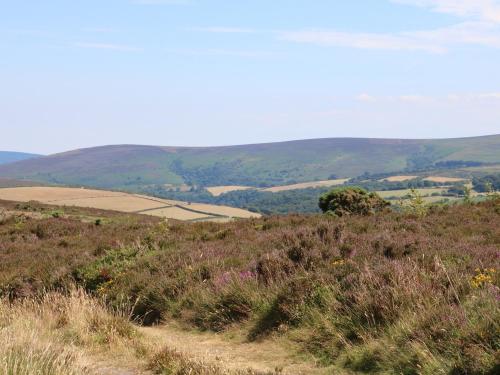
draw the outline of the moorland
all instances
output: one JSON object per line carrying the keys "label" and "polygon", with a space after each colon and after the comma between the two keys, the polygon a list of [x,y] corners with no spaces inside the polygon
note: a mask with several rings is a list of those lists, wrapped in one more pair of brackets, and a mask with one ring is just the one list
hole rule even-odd
{"label": "moorland", "polygon": [[[126,373],[188,374],[278,373],[289,374],[347,374],[366,373],[397,374],[498,374],[500,318],[499,297],[500,200],[493,194],[481,203],[467,202],[450,205],[425,205],[418,201],[400,213],[390,209],[368,216],[299,215],[271,216],[221,223],[186,223],[130,213],[120,213],[87,208],[1,201],[0,232],[0,359],[5,373],[31,373],[22,369],[46,368],[43,374]],[[205,341],[213,350],[192,352]],[[188,347],[176,347],[176,342],[186,341]],[[263,361],[240,360],[245,356]],[[168,342],[160,337],[177,337]]]}

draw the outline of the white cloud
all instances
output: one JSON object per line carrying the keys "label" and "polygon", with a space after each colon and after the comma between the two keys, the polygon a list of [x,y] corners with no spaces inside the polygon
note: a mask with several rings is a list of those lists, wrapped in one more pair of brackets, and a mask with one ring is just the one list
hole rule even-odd
{"label": "white cloud", "polygon": [[195,31],[205,32],[212,33],[233,33],[240,34],[249,33],[253,33],[257,32],[256,30],[247,28],[229,27],[197,27],[193,28],[190,28],[190,30]]}
{"label": "white cloud", "polygon": [[415,51],[419,50],[436,53],[441,53],[445,51],[443,47],[431,41],[425,40],[420,40],[409,35],[393,34],[361,33],[349,33],[336,31],[316,30],[310,30],[308,31],[289,31],[281,32],[278,37],[279,39],[298,43],[306,43],[327,46],[348,47],[352,48],[374,50],[402,50]]}
{"label": "white cloud", "polygon": [[376,101],[376,99],[375,97],[365,93],[362,93],[356,97],[356,100],[363,102],[372,102]]}
{"label": "white cloud", "polygon": [[399,96],[397,99],[404,102],[415,103],[419,103],[427,101],[432,101],[433,99],[432,97],[428,97],[421,95],[401,95],[403,96]]}
{"label": "white cloud", "polygon": [[407,94],[392,96],[376,96],[365,94],[361,94],[354,98],[361,102],[370,102],[387,103],[396,101],[410,104],[435,103],[449,103],[478,101],[482,101],[486,103],[486,100],[500,100],[500,92],[488,92],[486,93],[451,93],[447,95],[438,96],[415,94]]}
{"label": "white cloud", "polygon": [[411,31],[396,33],[351,33],[327,30],[284,31],[279,33],[278,39],[301,43],[306,43],[327,46],[347,47],[360,49],[405,51],[424,51],[434,53],[444,53],[453,45],[479,45],[496,48],[500,48],[500,27],[494,24],[479,22],[465,22],[457,25],[430,30]]}
{"label": "white cloud", "polygon": [[275,35],[278,39],[297,43],[312,44],[323,46],[343,47],[372,50],[407,51],[422,51],[430,53],[444,53],[453,47],[461,45],[479,45],[485,47],[500,48],[500,0],[390,0],[390,2],[424,7],[433,11],[452,14],[463,17],[465,21],[449,26],[426,30],[412,30],[397,32],[378,33],[362,32],[346,32],[338,30],[319,29],[299,30],[277,30],[271,31],[234,27],[208,27],[192,28],[191,30],[216,33],[265,33]]}
{"label": "white cloud", "polygon": [[500,100],[500,92],[490,92],[492,93],[487,93],[481,94],[480,93],[479,98],[484,99],[495,99]]}
{"label": "white cloud", "polygon": [[275,56],[275,54],[271,52],[251,50],[242,50],[220,49],[182,49],[178,50],[169,50],[169,52],[179,54],[198,56],[202,55],[207,56],[227,56],[247,58],[267,58]]}
{"label": "white cloud", "polygon": [[133,5],[134,4],[147,5],[187,5],[192,4],[192,0],[132,0]]}
{"label": "white cloud", "polygon": [[465,22],[459,24],[443,28],[433,30],[404,33],[403,34],[424,42],[424,41],[431,42],[444,47],[453,45],[464,44],[473,44],[496,48],[500,48],[500,26],[491,23],[475,22]]}
{"label": "white cloud", "polygon": [[142,49],[137,47],[132,46],[115,44],[101,43],[96,43],[78,42],[80,43],[75,43],[75,46],[80,48],[95,49],[112,50],[116,51],[131,52],[138,52],[142,51]]}
{"label": "white cloud", "polygon": [[82,29],[83,32],[94,33],[116,33],[117,31],[116,29],[108,27],[87,27]]}
{"label": "white cloud", "polygon": [[391,0],[392,2],[397,3],[411,5],[428,8],[436,12],[451,14],[462,17],[478,19],[490,22],[500,23],[500,0]]}

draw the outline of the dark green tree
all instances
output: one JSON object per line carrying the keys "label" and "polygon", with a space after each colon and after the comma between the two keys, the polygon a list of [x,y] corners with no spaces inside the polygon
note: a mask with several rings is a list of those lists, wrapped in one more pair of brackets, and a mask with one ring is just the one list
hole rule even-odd
{"label": "dark green tree", "polygon": [[381,198],[377,193],[370,192],[358,187],[345,187],[334,189],[322,195],[319,200],[319,208],[325,213],[330,213],[338,216],[355,215],[368,215],[382,210],[390,204],[390,203]]}

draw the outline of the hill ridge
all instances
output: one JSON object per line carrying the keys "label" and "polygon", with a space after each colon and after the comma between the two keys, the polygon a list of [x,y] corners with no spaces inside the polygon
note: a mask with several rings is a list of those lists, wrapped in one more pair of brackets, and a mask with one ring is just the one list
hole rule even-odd
{"label": "hill ridge", "polygon": [[472,162],[482,164],[500,164],[500,135],[430,140],[386,138],[323,138],[243,145],[202,147],[153,146],[128,144],[101,146],[72,150],[39,158],[0,165],[0,177],[27,179],[48,183],[88,186],[136,191],[139,186],[165,184],[199,186],[237,185],[261,187],[283,185],[335,178],[351,178],[367,173],[383,173],[413,170],[432,167],[440,162]]}

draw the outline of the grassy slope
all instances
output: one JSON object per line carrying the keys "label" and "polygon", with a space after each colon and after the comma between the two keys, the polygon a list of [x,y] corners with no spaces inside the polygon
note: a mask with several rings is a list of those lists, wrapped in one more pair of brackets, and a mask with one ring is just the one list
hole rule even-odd
{"label": "grassy slope", "polygon": [[333,173],[342,178],[357,176],[365,172],[388,172],[402,170],[413,165],[415,160],[425,159],[430,162],[449,160],[470,160],[482,162],[500,162],[500,135],[462,139],[435,140],[334,139],[322,139],[241,146],[201,148],[183,148],[140,146],[110,146],[73,151],[9,165],[0,166],[0,177],[25,178],[53,183],[96,186],[106,188],[133,188],[143,185],[171,183],[178,184],[185,182],[207,186],[235,184],[257,186],[263,183],[270,186],[329,178]]}
{"label": "grassy slope", "polygon": [[4,164],[19,161],[36,157],[41,156],[34,154],[17,152],[1,151],[0,152],[0,164]]}
{"label": "grassy slope", "polygon": [[[500,348],[499,267],[498,251],[500,244],[500,200],[475,205],[435,208],[422,217],[392,212],[370,217],[334,218],[323,216],[296,216],[265,218],[225,224],[205,223],[193,224],[161,223],[151,218],[89,210],[67,209],[66,216],[44,217],[51,209],[41,205],[16,207],[11,203],[1,203],[10,211],[17,209],[26,214],[6,214],[0,222],[0,249],[10,249],[0,252],[0,292],[13,298],[30,295],[47,287],[64,285],[73,279],[112,303],[122,304],[124,295],[134,301],[134,313],[148,324],[164,316],[209,331],[230,331],[236,329],[253,341],[277,336],[295,343],[305,353],[315,356],[321,364],[358,373],[420,373],[493,374],[498,368],[496,356]],[[101,225],[95,226],[93,217],[104,216]],[[43,215],[37,219],[28,217],[33,212]]]}

